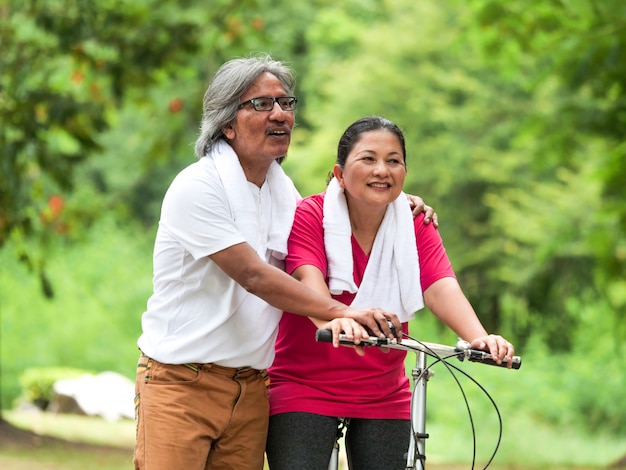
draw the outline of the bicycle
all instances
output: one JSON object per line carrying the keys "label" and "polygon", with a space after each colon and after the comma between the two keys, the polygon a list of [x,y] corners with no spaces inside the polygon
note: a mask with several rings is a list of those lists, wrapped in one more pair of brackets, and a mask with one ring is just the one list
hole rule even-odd
{"label": "bicycle", "polygon": [[[506,361],[498,365],[488,352],[471,348],[470,343],[460,340],[454,346],[423,342],[411,338],[403,339],[400,343],[395,339],[371,337],[367,340],[361,340],[360,345],[365,346],[383,347],[416,353],[416,364],[412,371],[413,383],[410,418],[412,430],[407,453],[407,461],[405,470],[425,470],[425,463],[426,459],[425,448],[426,439],[430,436],[426,433],[426,390],[427,382],[435,373],[430,369],[439,362],[443,363],[461,386],[452,369],[456,370],[470,379],[485,392],[492,403],[500,420],[500,434],[495,448],[484,469],[488,467],[495,457],[499,446],[502,429],[501,417],[495,403],[486,390],[466,373],[447,361],[451,358],[456,358],[462,361],[477,362],[494,366],[507,367]],[[347,424],[342,421],[338,429],[337,438],[330,460],[328,470],[338,470],[339,439],[343,436],[343,430]],[[332,342],[332,332],[328,330],[316,330],[316,342]],[[520,369],[522,361],[520,356],[513,356],[512,361],[512,369]],[[352,340],[347,339],[344,335],[340,335],[340,344],[347,345],[355,345]],[[427,356],[435,358],[433,364],[427,365]],[[474,440],[474,460],[476,451],[476,444]],[[472,470],[475,465],[472,461]],[[474,428],[472,421],[472,433]]]}

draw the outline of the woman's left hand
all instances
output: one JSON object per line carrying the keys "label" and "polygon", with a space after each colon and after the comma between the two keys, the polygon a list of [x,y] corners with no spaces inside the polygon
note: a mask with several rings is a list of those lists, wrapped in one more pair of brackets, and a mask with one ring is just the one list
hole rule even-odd
{"label": "woman's left hand", "polygon": [[514,346],[500,335],[489,334],[489,335],[477,338],[470,342],[471,348],[489,351],[493,359],[499,364],[506,360],[508,369],[512,367],[512,359],[514,355]]}
{"label": "woman's left hand", "polygon": [[415,219],[421,212],[425,213],[424,224],[428,224],[432,221],[434,227],[438,229],[438,218],[437,214],[432,207],[426,205],[421,197],[408,194],[406,194],[410,206],[412,210],[413,216]]}

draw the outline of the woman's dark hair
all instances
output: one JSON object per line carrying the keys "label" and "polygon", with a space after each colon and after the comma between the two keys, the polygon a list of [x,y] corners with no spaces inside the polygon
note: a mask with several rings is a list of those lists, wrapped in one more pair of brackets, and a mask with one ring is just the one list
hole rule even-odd
{"label": "woman's dark hair", "polygon": [[338,146],[336,163],[344,167],[348,156],[361,137],[363,133],[378,130],[386,130],[393,133],[397,137],[402,149],[403,156],[406,160],[405,138],[400,128],[393,122],[385,118],[378,116],[369,116],[360,119],[349,126],[340,138]]}

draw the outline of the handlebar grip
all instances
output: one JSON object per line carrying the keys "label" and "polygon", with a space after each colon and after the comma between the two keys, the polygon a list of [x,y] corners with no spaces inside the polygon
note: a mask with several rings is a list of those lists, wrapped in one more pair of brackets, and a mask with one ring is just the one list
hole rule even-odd
{"label": "handlebar grip", "polygon": [[332,331],[328,330],[320,329],[316,331],[316,341],[319,342],[326,342],[331,343],[332,341]]}
{"label": "handlebar grip", "polygon": [[[478,362],[484,364],[498,367],[502,367],[507,368],[508,363],[503,361],[503,362],[499,364],[492,358],[490,354],[484,351],[471,349],[473,350],[466,351],[470,354],[466,357],[468,361],[473,362]],[[520,356],[513,356],[512,361],[512,369],[520,369],[522,361]],[[460,358],[462,360],[465,358],[461,355]]]}
{"label": "handlebar grip", "polygon": [[[371,337],[368,339],[361,339],[358,346],[385,346],[390,344],[390,340],[387,338],[381,338]],[[316,330],[316,342],[323,342],[332,343],[333,336],[331,330]],[[352,339],[347,339],[342,333],[339,337],[339,344],[343,345],[347,345],[354,346],[355,344]]]}

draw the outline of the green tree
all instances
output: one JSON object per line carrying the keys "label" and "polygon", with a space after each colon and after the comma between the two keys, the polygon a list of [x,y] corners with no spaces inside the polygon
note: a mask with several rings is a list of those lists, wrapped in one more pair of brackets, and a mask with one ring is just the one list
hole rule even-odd
{"label": "green tree", "polygon": [[[107,145],[101,141],[103,132],[115,125],[122,105],[136,106],[140,118],[149,115],[153,90],[163,87],[175,80],[201,82],[213,63],[245,46],[243,32],[254,37],[254,27],[241,27],[238,16],[248,2],[214,1],[209,8],[189,2],[128,2],[121,0],[94,2],[86,0],[51,0],[46,2],[28,1],[12,1],[0,8],[0,42],[3,52],[0,58],[0,172],[0,248],[9,238],[17,243],[20,258],[41,276],[45,295],[52,295],[51,286],[46,277],[43,258],[23,248],[22,240],[36,238],[44,244],[47,237],[67,232],[68,227],[89,224],[101,209],[97,202],[89,206],[65,204],[76,183],[76,171]],[[90,172],[93,181],[82,181],[103,190],[101,174]],[[178,111],[184,103],[173,98],[168,102],[171,114]],[[163,139],[172,135],[162,131],[166,127],[152,130]],[[163,154],[162,150],[150,156],[157,161]]]}
{"label": "green tree", "polygon": [[[0,184],[0,250],[10,246],[17,251],[17,255],[41,280],[42,291],[48,299],[54,296],[53,281],[48,278],[46,263],[59,239],[74,240],[105,211],[115,210],[129,218],[134,210],[140,215],[144,205],[140,197],[150,196],[152,177],[167,165],[175,147],[186,134],[176,135],[186,124],[184,116],[193,114],[195,131],[199,109],[189,110],[185,103],[186,94],[202,88],[195,102],[199,103],[207,77],[224,59],[258,49],[263,23],[253,23],[245,9],[254,1],[216,0],[207,5],[189,1],[176,2],[107,0],[103,1],[78,0],[14,1],[0,3]],[[127,174],[120,170],[104,171],[100,157],[117,169],[123,153],[119,151],[132,141],[147,136],[140,164]],[[167,119],[156,127],[153,116],[165,111]],[[106,141],[111,136],[120,137],[114,142]],[[119,132],[119,125],[125,125],[125,132]]]}
{"label": "green tree", "polygon": [[[316,182],[315,190],[324,189],[322,176],[331,168],[339,134],[350,122],[366,114],[381,114],[397,122],[404,129],[407,140],[409,171],[406,186],[407,191],[422,195],[440,211],[444,236],[459,276],[472,301],[491,330],[502,325],[499,301],[504,281],[497,276],[497,268],[501,263],[501,245],[490,229],[491,211],[484,201],[486,194],[510,183],[508,175],[503,172],[503,162],[511,171],[523,165],[523,156],[514,154],[509,147],[521,122],[520,109],[528,108],[531,98],[518,84],[507,84],[478,63],[476,54],[461,42],[462,25],[458,20],[471,12],[463,2],[456,2],[453,7],[431,3],[416,3],[407,1],[381,7],[374,21],[371,16],[328,11],[311,24],[308,34],[311,45],[310,63],[315,64],[309,84],[320,89],[317,93],[312,89],[304,90],[314,106],[308,119],[317,130],[298,153],[306,155],[302,162],[314,162],[295,169],[291,174],[308,176],[309,188]],[[334,21],[342,15],[345,19],[343,28],[336,28]],[[336,49],[355,52],[337,56],[332,52]],[[321,39],[331,37],[331,44],[325,45]],[[319,149],[325,149],[324,155],[319,155]]]}
{"label": "green tree", "polygon": [[[534,3],[530,9],[525,2],[472,1],[478,19],[467,37],[480,47],[488,64],[503,78],[510,80],[521,70],[528,76],[527,89],[542,102],[526,116],[520,138],[538,175],[552,174],[559,183],[545,189],[543,201],[555,201],[553,205],[532,204],[534,210],[549,209],[553,227],[558,235],[542,246],[540,256],[534,259],[545,267],[528,290],[528,297],[534,308],[557,295],[587,291],[607,302],[621,319],[626,313],[626,205],[626,112],[626,5],[618,0],[555,2],[542,0]],[[529,198],[518,198],[515,202],[501,207],[500,215],[531,209]],[[562,301],[553,305],[553,310],[566,310]],[[622,326],[614,332],[623,337],[626,329]],[[570,201],[565,201],[562,194],[570,194]],[[519,236],[511,239],[524,243]]]}
{"label": "green tree", "polygon": [[[626,74],[613,75],[623,62],[600,80],[607,57],[618,57],[623,48],[623,8],[613,4],[611,27],[600,26],[602,15],[582,11],[574,15],[567,9],[594,2],[526,2],[413,2],[400,0],[346,9],[340,4],[329,5],[310,19],[305,35],[309,68],[303,91],[307,101],[300,112],[309,127],[297,130],[297,142],[286,165],[304,194],[324,189],[324,176],[334,162],[335,145],[343,129],[355,119],[367,114],[382,114],[401,124],[407,138],[409,172],[406,189],[423,196],[440,211],[442,235],[462,285],[488,328],[511,335],[520,351],[528,344],[546,344],[550,353],[580,364],[585,374],[563,374],[568,389],[586,388],[591,372],[600,366],[607,377],[619,377],[619,357],[623,357],[625,283],[624,278],[624,157],[622,81]],[[571,408],[558,419],[563,423],[579,422],[590,428],[623,432],[624,407],[617,405],[621,391],[614,380],[607,380],[601,397],[595,390],[570,396]],[[592,69],[588,78],[595,83],[570,81],[567,71],[586,70],[585,65],[568,69],[565,64],[577,63],[577,52],[590,46],[603,66]],[[593,37],[603,45],[589,45]],[[602,86],[611,83],[612,93]]]}
{"label": "green tree", "polygon": [[[333,165],[335,144],[342,129],[363,114],[382,114],[398,122],[405,130],[409,148],[407,190],[424,196],[442,212],[442,232],[463,286],[490,329],[503,328],[514,333],[521,345],[532,334],[540,331],[554,349],[570,349],[581,313],[570,302],[571,297],[601,295],[612,298],[614,307],[622,308],[624,296],[623,267],[623,229],[615,230],[622,216],[616,206],[621,197],[614,182],[624,180],[623,149],[619,135],[625,127],[619,125],[599,134],[597,122],[611,122],[620,106],[583,86],[566,85],[557,68],[549,68],[545,36],[539,35],[534,50],[526,50],[501,31],[503,23],[530,37],[531,25],[519,26],[509,15],[518,12],[523,20],[541,15],[560,16],[559,7],[549,8],[553,2],[538,2],[538,13],[519,2],[449,2],[445,4],[404,2],[367,4],[350,10],[339,4],[328,6],[310,20],[306,34],[309,70],[304,92],[307,99],[304,119],[310,126],[294,147],[299,159],[285,163],[307,194],[324,188],[323,176]],[[594,34],[594,23],[567,17],[583,38]],[[494,27],[486,21],[486,4],[492,4]]]}

